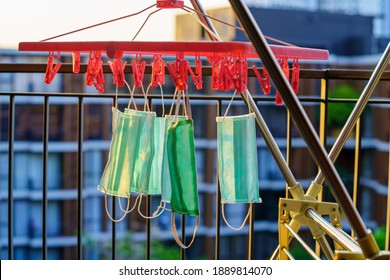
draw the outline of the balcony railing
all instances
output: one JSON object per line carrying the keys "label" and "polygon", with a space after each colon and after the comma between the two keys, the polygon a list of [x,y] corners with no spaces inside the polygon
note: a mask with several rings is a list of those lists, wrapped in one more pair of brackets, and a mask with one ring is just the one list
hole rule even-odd
{"label": "balcony railing", "polygon": [[[86,189],[83,168],[85,161],[85,153],[87,146],[92,144],[85,139],[85,106],[95,103],[114,104],[115,94],[106,93],[102,94],[88,93],[34,92],[0,91],[0,110],[3,115],[1,121],[8,129],[7,137],[1,136],[1,152],[7,151],[7,186],[1,186],[0,193],[1,201],[6,202],[7,222],[1,225],[1,234],[7,236],[6,243],[0,242],[7,252],[7,259],[14,259],[15,240],[14,235],[16,207],[14,203],[17,198],[15,194],[15,168],[15,148],[19,143],[15,134],[17,105],[26,101],[17,102],[20,97],[38,97],[44,100],[36,103],[42,108],[42,142],[33,144],[40,146],[42,153],[41,190],[41,239],[42,259],[48,259],[48,227],[48,206],[50,190],[48,186],[49,152],[50,148],[49,133],[51,99],[55,99],[58,104],[62,103],[61,99],[73,98],[71,104],[77,106],[76,118],[72,121],[77,127],[76,141],[71,141],[72,151],[77,153],[75,168],[76,180],[76,188],[71,191],[77,204],[73,218],[77,224],[74,239],[76,248],[76,259],[82,259],[86,244],[83,223],[86,209],[84,203],[85,195],[91,191]],[[344,164],[353,168],[352,187],[350,191],[354,204],[362,211],[374,206],[375,199],[366,197],[370,190],[381,195],[381,201],[386,200],[386,210],[380,209],[386,213],[385,233],[386,237],[385,250],[389,250],[390,218],[389,193],[383,180],[383,173],[390,174],[389,169],[379,174],[380,180],[375,178],[370,181],[370,174],[363,174],[362,152],[371,150],[381,153],[379,161],[373,160],[374,164],[381,164],[373,171],[369,169],[368,173],[386,169],[390,164],[388,141],[385,137],[389,137],[389,115],[390,103],[389,90],[390,72],[386,71],[380,79],[383,96],[372,98],[368,101],[368,106],[380,110],[380,114],[371,117],[382,118],[379,123],[366,123],[369,131],[365,133],[362,123],[358,120],[354,139],[348,140],[345,149],[349,151],[348,156],[354,155],[354,159],[344,159]],[[329,85],[344,82],[362,84],[371,77],[371,70],[332,69],[324,70],[302,70],[300,77],[304,84],[309,86],[309,90],[320,94],[298,96],[300,101],[318,127],[321,142],[326,147],[332,147],[336,136],[329,136],[327,121],[328,107],[332,104],[355,104],[358,99],[329,98]],[[205,204],[210,204],[209,209],[216,209],[207,215],[214,215],[200,234],[208,237],[212,240],[213,259],[221,259],[221,238],[227,233],[221,221],[220,196],[216,181],[214,157],[216,146],[213,136],[207,136],[203,141],[197,141],[197,146],[212,151],[211,155],[206,153],[207,171],[205,183],[205,190],[213,194],[212,199],[206,199]],[[289,237],[294,236],[314,258],[332,257],[332,248],[324,252],[325,256],[316,248],[307,245],[307,238],[301,239],[291,227],[280,224],[280,218],[273,223],[263,222],[255,218],[259,210],[252,210],[246,227],[245,240],[241,240],[245,247],[246,259],[253,259],[258,246],[255,236],[258,231],[274,231],[270,228],[278,226]],[[277,123],[282,136],[276,138],[276,143],[285,153],[287,163],[297,173],[315,163],[309,161],[307,165],[298,167],[294,162],[298,156],[305,153],[306,146],[295,130],[289,113],[282,107],[277,107],[278,112],[282,111],[287,117],[282,129]],[[215,117],[222,114],[222,109],[230,99],[231,95],[218,93],[200,94],[190,92],[190,99],[195,105],[204,108],[211,105]],[[0,64],[0,73],[44,73],[47,68],[45,64]],[[344,224],[340,233],[330,237],[338,241],[334,249],[342,249],[354,251],[360,249],[354,240],[344,233],[350,229]],[[152,237],[153,229],[151,220],[144,220],[144,230],[137,234],[144,235],[145,247],[145,259],[151,259],[153,250]],[[117,223],[112,223],[111,227],[107,229],[109,233],[111,258],[116,259],[118,255],[118,243]],[[274,108],[273,97],[254,94],[253,98],[260,110]],[[329,221],[317,216],[319,211],[310,210],[308,214],[322,230],[329,233],[326,227],[330,225]],[[161,106],[161,96],[157,94],[148,94],[148,100],[151,105]],[[383,213],[380,217],[370,216],[364,217],[367,224],[378,227],[378,220],[383,221]],[[267,190],[272,190],[272,179],[265,179],[259,183]],[[146,214],[150,216],[152,197],[146,196]],[[59,71],[64,74],[72,72],[72,65],[64,64]],[[259,136],[258,147],[265,149],[268,145]],[[285,190],[279,186],[284,182],[280,179],[274,183],[278,191]],[[279,253],[293,258],[289,250],[284,248]],[[324,190],[324,199],[333,201],[332,196]],[[180,249],[180,259],[186,259],[186,250]],[[121,93],[117,96],[122,100],[128,99],[128,94]],[[205,66],[203,75],[211,75],[211,69]],[[112,208],[113,216],[117,211],[113,198]],[[186,227],[182,227],[181,236],[187,236]],[[309,182],[314,174],[302,176]],[[383,130],[377,135],[371,135],[373,130]],[[104,73],[110,73],[109,67],[105,64]],[[289,195],[286,187],[286,194],[279,197],[288,199]],[[172,94],[166,94],[166,100],[172,99]],[[81,72],[86,72],[86,65],[82,65]],[[255,77],[253,71],[249,71],[249,77]],[[108,150],[108,140],[102,150]],[[146,68],[146,74],[150,74],[152,69]],[[363,184],[366,190],[361,194]],[[2,161],[1,170],[5,168]],[[275,204],[273,211],[279,207]],[[184,215],[181,222],[185,223]],[[132,69],[126,69],[127,74]],[[390,179],[387,184],[390,189]],[[100,116],[102,120],[107,116]]]}

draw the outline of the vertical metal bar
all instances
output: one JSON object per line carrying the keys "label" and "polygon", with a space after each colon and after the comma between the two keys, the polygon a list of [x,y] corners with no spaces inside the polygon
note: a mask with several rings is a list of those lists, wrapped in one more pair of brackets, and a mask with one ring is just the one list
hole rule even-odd
{"label": "vertical metal bar", "polygon": [[[291,161],[292,143],[292,139],[291,130],[292,126],[291,121],[291,116],[289,110],[286,110],[287,114],[286,135],[286,162],[289,167],[291,166]],[[285,197],[288,198],[289,196],[289,188],[288,190],[289,185],[287,183],[286,186],[286,190]]]}
{"label": "vertical metal bar", "polygon": [[[181,215],[181,235],[183,244],[186,244],[186,231],[185,229],[186,217],[185,215]],[[185,260],[186,254],[186,250],[182,248],[180,248],[180,258],[181,260]]]}
{"label": "vertical metal bar", "polygon": [[[151,235],[151,220],[149,219],[145,219],[146,227],[146,260],[150,260],[151,258],[151,239],[150,241]],[[145,199],[146,201],[145,206],[146,204],[146,215],[148,218],[151,214],[149,213],[151,212],[150,209],[151,199],[150,195],[146,195]]]}
{"label": "vertical metal bar", "polygon": [[[321,144],[326,148],[327,130],[327,126],[328,104],[328,84],[327,73],[329,72],[326,72],[326,77],[325,79],[321,79],[320,96],[321,101],[320,102],[320,113],[319,132],[319,136]],[[315,250],[317,255],[320,256],[321,252],[321,247],[320,242],[316,242]],[[321,190],[317,195],[317,201],[322,201],[323,199],[323,195],[322,188]],[[318,168],[318,169],[320,173],[320,168]],[[321,242],[324,243],[326,242]],[[326,246],[325,249],[326,251]]]}
{"label": "vertical metal bar", "polygon": [[249,217],[249,224],[248,243],[248,260],[252,260],[253,258],[253,253],[254,235],[254,226],[255,208],[253,204],[249,207],[251,207]]}
{"label": "vertical metal bar", "polygon": [[[112,229],[111,234],[111,259],[114,260],[116,259],[116,222],[112,221],[111,220],[111,225]],[[112,217],[116,218],[116,197],[114,196],[113,195],[111,199],[112,209]],[[113,107],[117,106],[117,102],[116,95],[113,99],[112,105]]]}
{"label": "vertical metal bar", "polygon": [[77,138],[78,146],[77,163],[78,161],[77,169],[78,173],[77,192],[77,259],[81,260],[83,256],[82,255],[82,230],[83,210],[82,212],[83,202],[82,192],[83,184],[83,137],[84,115],[84,110],[83,97],[79,95],[78,106],[78,114],[77,118],[78,122],[78,136]]}
{"label": "vertical metal bar", "polygon": [[[371,235],[356,209],[354,207],[351,199],[338,173],[327,155],[326,150],[322,147],[317,135],[306,114],[303,108],[299,102],[276,60],[264,36],[254,20],[249,10],[243,2],[239,0],[229,0],[245,32],[262,60],[277,88],[282,96],[283,100],[291,113],[294,123],[309,147],[310,153],[325,175],[333,195],[344,211],[345,214],[356,234],[362,242],[366,242],[364,238]],[[365,247],[364,253],[369,256],[377,254],[379,249],[370,247],[371,253]]]}
{"label": "vertical metal bar", "polygon": [[14,217],[13,213],[14,201],[13,193],[14,181],[14,142],[15,120],[15,95],[10,95],[9,109],[8,126],[8,169],[9,167],[8,174],[8,259],[13,261],[14,255],[13,231],[14,225]]}
{"label": "vertical metal bar", "polygon": [[385,250],[389,251],[390,249],[390,135],[389,138],[389,152],[388,171],[388,183],[387,202],[387,209],[386,226],[386,235],[385,246]]}
{"label": "vertical metal bar", "polygon": [[[221,223],[220,225],[221,217],[221,197],[219,181],[219,173],[218,160],[217,162],[217,166],[216,173],[217,171],[216,178],[216,217],[215,221],[216,225],[215,224],[216,229],[215,240],[215,260],[219,260],[220,258],[220,229]],[[222,115],[222,101],[218,99],[217,110],[217,115],[218,117]]]}
{"label": "vertical metal bar", "polygon": [[[151,235],[151,220],[149,219],[145,219],[146,227],[146,255],[145,253],[146,260],[150,260],[151,258],[151,239],[150,241]],[[146,195],[145,199],[146,201],[146,216],[149,217],[151,216],[150,210],[151,206],[151,197],[150,195]],[[150,108],[152,108],[152,98],[148,97],[149,107]]]}
{"label": "vertical metal bar", "polygon": [[[360,168],[360,164],[361,146],[361,119],[359,118],[356,123],[355,144],[355,148],[354,169],[353,190],[352,200],[353,199],[354,206],[357,207],[357,202],[358,190],[360,182],[359,172]],[[355,235],[353,231],[352,230],[351,236],[354,237]]]}
{"label": "vertical metal bar", "polygon": [[47,259],[47,209],[48,205],[47,192],[47,166],[48,156],[49,126],[49,96],[44,96],[43,117],[43,143],[42,166],[42,173],[43,171],[42,178],[42,259],[45,260]]}

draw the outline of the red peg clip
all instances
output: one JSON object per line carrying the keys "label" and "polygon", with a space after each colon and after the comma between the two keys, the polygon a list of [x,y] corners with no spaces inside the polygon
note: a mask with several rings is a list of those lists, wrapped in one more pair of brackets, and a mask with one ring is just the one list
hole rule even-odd
{"label": "red peg clip", "polygon": [[253,65],[253,69],[260,83],[263,93],[267,95],[268,94],[270,94],[271,89],[271,85],[269,76],[268,72],[264,66],[263,71],[263,75],[262,77],[255,65]]}
{"label": "red peg clip", "polygon": [[120,58],[116,58],[115,57],[114,62],[109,61],[108,63],[113,74],[113,84],[120,86],[118,87],[123,87],[125,84],[124,72],[126,65],[127,62],[125,62],[122,66],[122,56],[118,57]]}
{"label": "red peg clip", "polygon": [[80,71],[80,52],[78,51],[74,52],[72,54],[73,73],[79,73]]}
{"label": "red peg clip", "polygon": [[158,84],[163,85],[165,84],[165,64],[163,58],[162,60],[162,55],[156,55],[155,53],[154,58],[152,65],[152,77],[151,86],[155,88],[156,86],[157,88]]}
{"label": "red peg clip", "polygon": [[221,57],[216,55],[213,56],[215,57],[210,57],[209,60],[211,64],[212,62],[212,88],[213,90],[217,90],[219,89],[219,85],[220,67]]}
{"label": "red peg clip", "polygon": [[188,62],[184,59],[184,57],[183,53],[180,53],[176,55],[176,59],[175,63],[167,64],[168,70],[173,81],[178,91],[179,90],[184,90],[188,89],[188,70],[189,66]]}
{"label": "red peg clip", "polygon": [[87,68],[86,79],[86,85],[91,86],[94,84],[95,79],[99,72],[102,67],[102,63],[101,58],[102,54],[98,51],[94,51],[89,53],[89,60]]}
{"label": "red peg clip", "polygon": [[93,84],[98,91],[98,92],[103,93],[104,91],[104,85],[105,81],[104,76],[103,69],[101,66],[100,69],[98,73],[95,78],[95,80]]}
{"label": "red peg clip", "polygon": [[218,80],[218,88],[219,90],[228,91],[234,89],[234,84],[232,80],[232,76],[230,72],[230,70],[232,63],[230,59],[223,58],[220,63],[219,75]]}
{"label": "red peg clip", "polygon": [[298,59],[296,58],[293,59],[292,71],[291,84],[293,89],[296,94],[298,94],[299,86],[300,68],[300,64],[299,66]]}
{"label": "red peg clip", "polygon": [[138,54],[136,56],[136,60],[133,60],[132,62],[132,66],[134,81],[135,87],[142,87],[143,85],[143,81],[146,64],[145,60],[141,62],[142,58],[142,56]]}
{"label": "red peg clip", "polygon": [[[284,58],[279,59],[279,63],[285,76],[286,76],[287,80],[289,80],[290,73],[289,71],[288,58],[286,57],[282,57]],[[276,96],[275,101],[277,105],[282,105],[283,103],[283,101],[280,95],[279,91],[276,91]]]}
{"label": "red peg clip", "polygon": [[[54,52],[50,51],[48,57],[48,61],[46,69],[46,73],[44,78],[44,82],[47,84],[51,84],[54,78],[62,64],[63,63],[59,62],[53,68],[54,58]],[[60,54],[57,54],[57,58],[59,55]]]}
{"label": "red peg clip", "polygon": [[195,60],[195,74],[192,70],[191,67],[188,67],[188,69],[190,73],[195,85],[198,90],[202,89],[202,64],[199,55],[196,55]]}
{"label": "red peg clip", "polygon": [[236,58],[232,65],[231,65],[229,70],[230,70],[231,79],[234,85],[235,90],[239,93],[240,93],[244,92],[247,88],[247,70],[248,66],[246,60],[244,56],[238,56],[240,57]]}

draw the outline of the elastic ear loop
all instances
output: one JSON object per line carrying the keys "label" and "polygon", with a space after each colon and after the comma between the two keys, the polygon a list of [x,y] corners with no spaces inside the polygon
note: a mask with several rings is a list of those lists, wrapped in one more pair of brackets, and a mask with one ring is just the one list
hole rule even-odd
{"label": "elastic ear loop", "polygon": [[[142,87],[141,87],[144,98],[144,111],[148,111],[148,112],[152,111],[150,109],[149,103],[147,98],[148,92],[148,91],[147,89],[146,93],[142,84]],[[149,87],[148,88],[149,90]]]}
{"label": "elastic ear loop", "polygon": [[223,119],[224,121],[230,108],[237,92],[236,90],[235,90],[233,95],[230,101],[223,117]]}
{"label": "elastic ear loop", "polygon": [[111,221],[115,222],[119,222],[123,220],[129,212],[130,213],[133,209],[134,211],[134,206],[132,210],[128,211],[128,210],[130,206],[130,195],[128,198],[126,210],[123,210],[121,206],[121,209],[124,213],[122,217],[118,219],[114,219],[111,215],[108,210],[107,198],[107,194],[105,189],[104,188],[105,194],[105,210],[107,215]]}
{"label": "elastic ear loop", "polygon": [[[137,196],[132,209],[130,210],[129,211],[127,206],[126,210],[123,209],[120,198],[118,197],[119,206],[121,211],[127,214],[127,213],[131,213],[135,208],[137,204],[139,197],[140,196]],[[129,194],[129,198],[130,200],[130,196]]]}
{"label": "elastic ear loop", "polygon": [[[163,89],[160,83],[158,83],[158,84],[160,88],[161,97],[162,101],[162,117],[164,117],[165,113],[164,97],[163,96]],[[150,88],[152,85],[152,83],[150,83],[146,91],[146,96],[148,95]]]}
{"label": "elastic ear loop", "polygon": [[178,90],[176,88],[174,94],[172,101],[169,113],[170,117],[171,116],[173,111],[174,103]]}
{"label": "elastic ear loop", "polygon": [[[138,204],[138,212],[140,215],[142,217],[146,219],[152,219],[160,216],[164,211],[165,210],[169,210],[166,207],[166,202],[162,200],[161,200],[159,205],[155,211],[153,212],[152,216],[147,216],[142,214],[140,209],[141,207],[142,201],[142,197],[143,193],[140,193],[140,198]],[[161,208],[162,210],[163,211],[159,212]]]}
{"label": "elastic ear loop", "polygon": [[130,109],[131,107],[132,100],[135,108],[135,110],[137,110],[138,111],[136,103],[134,99],[135,84],[133,87],[133,89],[131,89],[129,84],[128,84],[126,80],[125,79],[125,83],[130,93],[130,99],[128,105],[128,107],[126,108]]}
{"label": "elastic ear loop", "polygon": [[[200,219],[200,215],[197,215],[196,218],[196,222],[193,234],[191,241],[188,245],[183,244],[178,235],[175,223],[175,214],[176,213],[172,212],[171,219],[171,226],[173,234],[173,236],[176,242],[180,247],[184,249],[188,249],[193,243],[195,239],[196,233],[198,229]],[[181,225],[184,226],[186,225]]]}
{"label": "elastic ear loop", "polygon": [[228,226],[229,227],[234,230],[237,231],[241,230],[244,226],[249,216],[252,209],[252,203],[250,203],[250,206],[249,206],[247,214],[243,222],[239,228],[236,228],[232,226],[228,223],[226,218],[225,215],[224,207],[225,203],[222,203],[222,217],[225,222]]}
{"label": "elastic ear loop", "polygon": [[181,97],[182,91],[180,90],[179,89],[176,102],[175,114],[175,118],[174,120],[176,124],[178,121],[178,117],[180,106]]}
{"label": "elastic ear loop", "polygon": [[188,118],[192,119],[192,112],[190,103],[188,90],[186,90],[185,99],[186,111],[186,115],[187,113]]}

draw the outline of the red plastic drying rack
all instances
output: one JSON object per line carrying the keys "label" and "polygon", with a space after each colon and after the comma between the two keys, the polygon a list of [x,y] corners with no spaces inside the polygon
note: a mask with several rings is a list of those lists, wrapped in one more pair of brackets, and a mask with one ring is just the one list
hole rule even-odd
{"label": "red plastic drying rack", "polygon": [[[259,58],[251,43],[247,42],[170,42],[150,41],[146,42],[138,41],[134,42],[118,41],[101,41],[99,42],[21,42],[19,45],[19,51],[54,52],[75,52],[88,53],[92,51],[100,51],[107,54],[108,58],[114,58],[118,57],[120,53],[147,54],[175,55],[179,53],[190,56],[196,55],[203,56],[209,56],[217,53],[238,54],[244,54],[248,58]],[[329,57],[329,50],[276,45],[270,45],[271,49],[276,57],[282,57],[295,58],[301,60],[327,60]]]}

